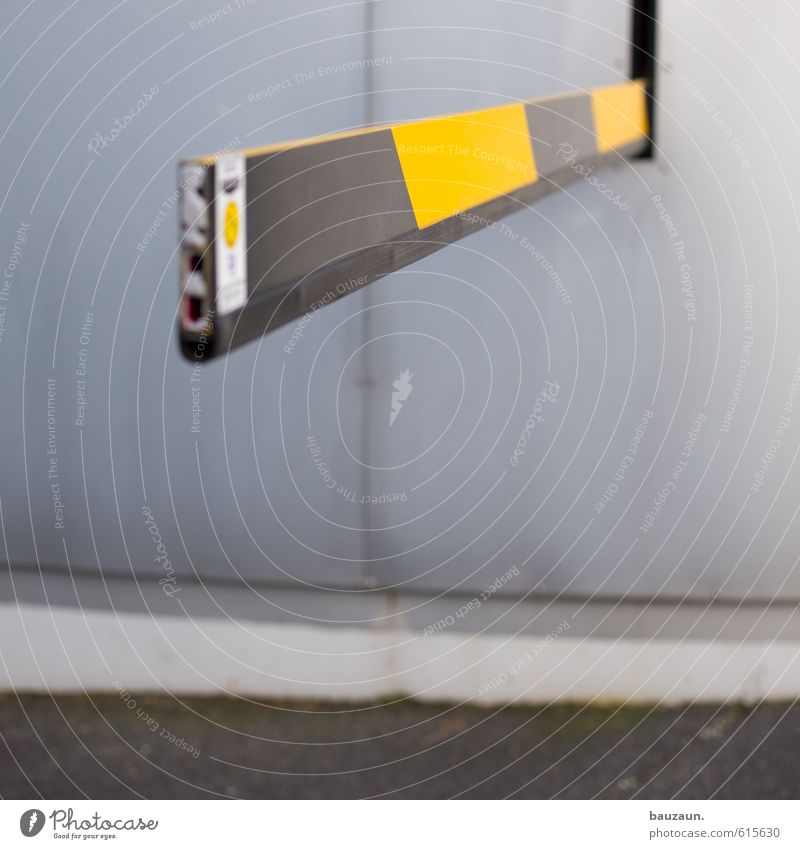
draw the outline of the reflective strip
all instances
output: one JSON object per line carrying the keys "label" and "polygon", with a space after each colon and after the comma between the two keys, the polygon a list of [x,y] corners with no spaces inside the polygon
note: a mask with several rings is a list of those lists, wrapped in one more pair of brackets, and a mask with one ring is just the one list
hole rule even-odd
{"label": "reflective strip", "polygon": [[648,126],[645,88],[641,82],[635,81],[626,84],[593,89],[591,94],[592,108],[597,139],[597,149],[599,153],[605,153],[645,137],[648,131]]}
{"label": "reflective strip", "polygon": [[537,174],[524,105],[520,103],[393,127],[392,133],[418,227],[421,229],[536,181]]}

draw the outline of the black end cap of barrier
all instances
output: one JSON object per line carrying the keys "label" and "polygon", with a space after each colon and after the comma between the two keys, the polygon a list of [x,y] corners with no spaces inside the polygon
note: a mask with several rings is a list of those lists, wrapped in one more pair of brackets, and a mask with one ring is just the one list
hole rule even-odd
{"label": "black end cap of barrier", "polygon": [[646,96],[649,133],[647,145],[637,158],[654,158],[655,123],[654,118],[656,66],[657,27],[657,0],[632,0],[631,55],[631,66],[630,75],[632,79],[646,79]]}

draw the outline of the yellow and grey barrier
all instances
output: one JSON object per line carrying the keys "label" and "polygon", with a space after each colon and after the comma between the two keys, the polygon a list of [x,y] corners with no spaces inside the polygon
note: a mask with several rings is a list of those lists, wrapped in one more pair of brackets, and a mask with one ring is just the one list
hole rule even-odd
{"label": "yellow and grey barrier", "polygon": [[189,160],[181,165],[182,220],[180,329],[183,352],[193,357],[202,343],[204,356],[218,355],[361,287],[442,247],[578,178],[587,166],[640,153],[648,144],[647,93],[642,80],[623,84],[408,123],[382,126]]}

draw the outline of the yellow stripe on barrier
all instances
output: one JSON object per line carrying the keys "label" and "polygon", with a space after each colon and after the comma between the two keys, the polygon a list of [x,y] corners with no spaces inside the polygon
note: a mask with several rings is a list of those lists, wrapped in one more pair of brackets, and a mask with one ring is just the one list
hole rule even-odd
{"label": "yellow stripe on barrier", "polygon": [[396,126],[391,130],[418,227],[421,229],[536,181],[537,173],[524,104],[514,104],[483,110]]}
{"label": "yellow stripe on barrier", "polygon": [[641,82],[635,81],[627,84],[605,87],[592,90],[591,98],[598,152],[603,154],[637,140],[647,135],[648,127],[645,87]]}

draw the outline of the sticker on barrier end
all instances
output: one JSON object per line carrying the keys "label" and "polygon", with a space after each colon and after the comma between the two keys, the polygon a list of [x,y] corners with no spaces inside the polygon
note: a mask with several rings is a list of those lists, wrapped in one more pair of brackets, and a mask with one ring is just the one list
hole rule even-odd
{"label": "sticker on barrier end", "polygon": [[215,208],[216,298],[217,310],[220,315],[228,314],[244,306],[247,296],[246,235],[246,169],[245,158],[241,156],[226,156],[217,160],[214,167],[215,175]]}

